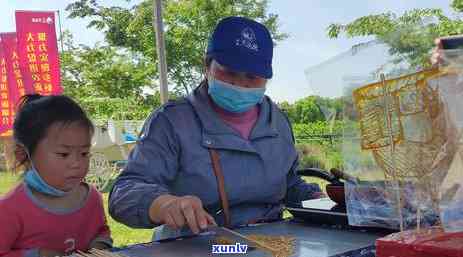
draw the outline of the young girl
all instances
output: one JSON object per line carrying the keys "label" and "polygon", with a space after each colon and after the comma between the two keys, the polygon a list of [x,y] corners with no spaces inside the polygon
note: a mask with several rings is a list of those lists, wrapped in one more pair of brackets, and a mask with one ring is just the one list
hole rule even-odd
{"label": "young girl", "polygon": [[95,188],[83,182],[89,168],[90,146],[94,127],[82,109],[71,99],[65,96],[50,96],[28,95],[22,99],[14,124],[13,134],[17,145],[16,156],[18,163],[27,167],[23,177],[24,181],[0,199],[0,257],[47,257],[67,255],[77,250],[85,251],[92,248],[109,248],[112,244],[109,228],[106,222],[101,195],[97,192]]}

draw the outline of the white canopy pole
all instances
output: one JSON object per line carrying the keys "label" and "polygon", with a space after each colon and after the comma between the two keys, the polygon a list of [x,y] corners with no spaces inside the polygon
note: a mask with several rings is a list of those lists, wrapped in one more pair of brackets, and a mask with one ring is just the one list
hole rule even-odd
{"label": "white canopy pole", "polygon": [[167,73],[167,68],[165,52],[165,46],[163,25],[162,12],[162,0],[154,0],[154,22],[153,26],[155,31],[156,39],[156,45],[158,58],[158,62],[160,86],[160,95],[162,105],[168,101],[168,96]]}

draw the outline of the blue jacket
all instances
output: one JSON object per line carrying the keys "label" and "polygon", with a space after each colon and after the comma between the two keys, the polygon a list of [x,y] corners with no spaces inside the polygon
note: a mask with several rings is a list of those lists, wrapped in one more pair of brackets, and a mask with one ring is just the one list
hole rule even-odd
{"label": "blue jacket", "polygon": [[109,198],[109,210],[112,217],[116,220],[132,227],[150,228],[156,226],[149,218],[148,211],[153,200],[164,193],[178,196],[195,195],[201,199],[205,208],[216,220],[218,224],[223,224],[223,219],[217,185],[208,149],[212,148],[218,150],[230,207],[232,225],[236,226],[263,219],[273,219],[281,217],[283,205],[289,201],[296,202],[312,198],[312,193],[321,191],[317,185],[305,183],[296,173],[298,158],[291,127],[286,117],[267,96],[260,105],[260,114],[248,140],[243,139],[236,131],[224,123],[211,107],[207,93],[207,89],[204,85],[198,87],[187,97],[177,101],[168,103],[153,112],[146,121],[139,141],[131,153],[126,167],[116,180]]}

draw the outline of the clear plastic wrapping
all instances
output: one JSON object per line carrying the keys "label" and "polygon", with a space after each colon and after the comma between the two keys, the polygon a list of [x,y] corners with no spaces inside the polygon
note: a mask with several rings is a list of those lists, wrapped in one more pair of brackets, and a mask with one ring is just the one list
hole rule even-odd
{"label": "clear plastic wrapping", "polygon": [[440,201],[439,203],[441,222],[445,230],[449,232],[456,232],[463,231],[463,189],[461,184],[463,181],[463,138],[462,140],[463,132],[463,49],[449,50],[443,51],[442,56],[443,61],[439,68],[444,74],[432,82],[440,88],[441,95],[445,100],[447,111],[448,122],[453,125],[453,130],[450,134],[453,141],[449,143],[453,155],[445,177],[440,186]]}
{"label": "clear plastic wrapping", "polygon": [[379,81],[356,89],[346,97],[343,149],[344,167],[345,171],[357,179],[346,183],[346,204],[350,224],[358,226],[371,226],[398,229],[418,228],[442,223],[445,228],[453,231],[463,229],[463,193],[459,183],[462,179],[463,157],[460,146],[463,124],[463,66],[460,58],[463,54],[462,50],[452,50],[451,57],[446,59],[443,66],[391,79],[381,76]]}

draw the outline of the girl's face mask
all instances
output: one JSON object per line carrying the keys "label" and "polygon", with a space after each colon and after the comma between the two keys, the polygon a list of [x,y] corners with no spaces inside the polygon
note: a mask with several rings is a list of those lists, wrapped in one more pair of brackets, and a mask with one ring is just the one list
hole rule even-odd
{"label": "girl's face mask", "polygon": [[52,124],[47,130],[47,136],[41,139],[37,144],[33,157],[26,147],[25,149],[27,157],[31,164],[31,168],[24,174],[24,180],[26,184],[37,191],[50,196],[62,196],[72,191],[81,184],[88,172],[89,164],[91,140],[91,134],[88,128],[76,122],[65,125],[57,122],[56,124]]}
{"label": "girl's face mask", "polygon": [[63,191],[56,188],[50,185],[44,180],[40,177],[40,175],[34,166],[32,159],[30,156],[30,154],[26,151],[27,156],[31,164],[31,168],[25,172],[24,181],[28,186],[41,193],[47,195],[56,197],[60,197],[65,196],[68,192]]}
{"label": "girl's face mask", "polygon": [[60,197],[65,196],[68,192],[63,191],[51,186],[44,181],[40,176],[36,169],[32,167],[31,169],[30,169],[25,172],[24,181],[28,186],[41,193],[47,195],[55,197]]}

